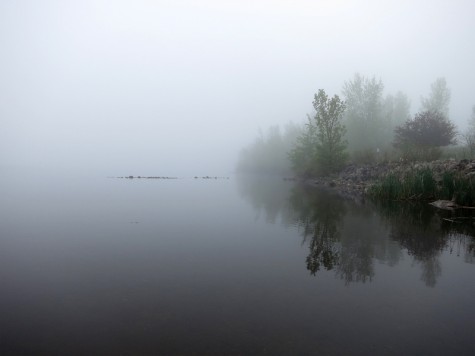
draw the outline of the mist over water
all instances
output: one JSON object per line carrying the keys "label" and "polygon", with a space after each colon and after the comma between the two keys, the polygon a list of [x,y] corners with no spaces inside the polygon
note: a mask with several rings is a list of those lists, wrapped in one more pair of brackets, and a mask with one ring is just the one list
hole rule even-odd
{"label": "mist over water", "polygon": [[[45,0],[41,1],[0,1],[0,200],[0,355],[48,354],[87,355],[195,354],[238,355],[268,354],[386,354],[475,354],[472,332],[475,328],[473,307],[475,232],[470,224],[453,223],[457,213],[436,211],[427,205],[378,204],[280,178],[293,176],[288,155],[302,133],[308,115],[314,115],[312,101],[318,90],[345,98],[345,86],[353,80],[372,81],[379,97],[374,108],[412,118],[431,100],[431,83],[442,83],[451,95],[444,108],[460,134],[465,134],[475,101],[474,4],[470,1],[312,1],[308,0],[174,1]],[[369,130],[353,130],[352,150],[369,148],[375,162],[383,159],[381,142],[390,146],[395,122],[390,120],[383,137]],[[261,172],[261,176],[236,176],[235,171]],[[465,212],[463,219],[470,222],[473,214]]]}
{"label": "mist over water", "polygon": [[314,93],[322,87],[331,95],[340,93],[344,82],[357,73],[383,80],[386,93],[405,92],[411,102],[412,115],[419,110],[420,97],[428,94],[430,85],[436,78],[445,77],[452,91],[451,118],[463,130],[472,108],[475,76],[471,67],[474,61],[472,3],[468,1],[417,2],[337,1],[243,1],[237,2],[195,1],[114,1],[29,1],[21,3],[7,0],[0,5],[0,43],[2,50],[0,61],[0,115],[4,129],[0,134],[1,169],[16,166],[55,172],[96,172],[103,175],[223,175],[233,170],[239,150],[256,136],[258,130],[292,121],[301,124],[312,110],[311,103]]}
{"label": "mist over water", "polygon": [[433,209],[417,217],[409,211],[360,203],[337,196],[335,192],[297,185],[277,179],[233,178],[229,179],[101,179],[77,181],[25,179],[5,193],[1,211],[0,267],[3,290],[0,300],[2,338],[0,348],[5,354],[54,353],[83,354],[239,354],[312,353],[316,350],[329,354],[381,352],[399,354],[409,349],[415,352],[470,354],[473,350],[471,333],[474,317],[472,309],[474,253],[473,238],[464,231],[452,230]]}

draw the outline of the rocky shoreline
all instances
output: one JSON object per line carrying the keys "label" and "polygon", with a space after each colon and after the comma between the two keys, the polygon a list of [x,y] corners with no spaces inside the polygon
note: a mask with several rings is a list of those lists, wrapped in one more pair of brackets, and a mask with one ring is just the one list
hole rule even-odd
{"label": "rocky shoreline", "polygon": [[335,189],[344,194],[364,196],[368,191],[369,187],[385,177],[389,174],[394,174],[402,178],[407,172],[429,168],[434,174],[436,180],[440,180],[442,176],[445,172],[455,172],[460,173],[466,176],[471,176],[475,175],[475,160],[467,160],[469,159],[459,160],[450,159],[448,160],[440,160],[429,162],[385,162],[373,164],[361,165],[350,164],[337,174],[326,177],[315,177],[304,179],[306,183],[318,186],[330,187]]}

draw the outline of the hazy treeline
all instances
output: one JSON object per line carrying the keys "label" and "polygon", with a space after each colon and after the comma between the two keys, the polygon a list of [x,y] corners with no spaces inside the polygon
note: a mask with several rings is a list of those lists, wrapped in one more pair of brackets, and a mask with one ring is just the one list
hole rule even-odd
{"label": "hazy treeline", "polygon": [[340,96],[329,97],[322,88],[315,94],[313,104],[315,111],[312,115],[308,115],[306,125],[287,124],[282,133],[278,126],[271,127],[266,135],[260,134],[257,140],[242,151],[239,158],[237,170],[241,172],[270,173],[286,173],[292,168],[293,172],[300,175],[311,174],[325,174],[340,169],[346,162],[359,163],[371,163],[401,158],[411,160],[429,160],[439,158],[443,152],[440,148],[460,143],[459,152],[466,156],[475,154],[475,105],[468,123],[469,129],[465,134],[457,134],[457,129],[450,119],[449,108],[451,93],[444,78],[438,78],[431,84],[429,96],[421,98],[419,111],[411,117],[411,103],[406,94],[401,91],[394,93],[384,94],[384,85],[381,79],[365,77],[357,73],[349,80],[344,82]]}
{"label": "hazy treeline", "polygon": [[288,154],[294,146],[297,139],[303,132],[303,126],[290,122],[282,129],[278,126],[272,126],[264,134],[261,130],[258,136],[254,142],[240,152],[237,168],[238,171],[244,173],[253,173],[279,175],[285,175],[291,173],[291,163],[288,157]]}
{"label": "hazy treeline", "polygon": [[376,78],[367,78],[356,73],[354,78],[344,83],[342,91],[342,96],[347,106],[347,109],[344,116],[344,123],[347,128],[348,149],[352,154],[353,159],[372,159],[375,154],[380,153],[390,148],[391,141],[392,141],[394,128],[410,118],[410,109],[411,103],[405,94],[401,92],[394,94],[383,95],[384,86],[381,80],[376,80]]}

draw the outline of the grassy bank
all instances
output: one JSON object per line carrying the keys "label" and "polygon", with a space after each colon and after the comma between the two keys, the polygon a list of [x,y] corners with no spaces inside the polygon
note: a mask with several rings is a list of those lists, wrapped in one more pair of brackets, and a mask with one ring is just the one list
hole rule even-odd
{"label": "grassy bank", "polygon": [[429,168],[424,168],[406,172],[401,176],[391,173],[383,178],[369,189],[369,195],[375,198],[387,200],[417,200],[421,201],[428,200],[454,200],[457,204],[467,206],[475,206],[475,178],[463,174],[459,172],[449,171],[440,174],[436,174]]}

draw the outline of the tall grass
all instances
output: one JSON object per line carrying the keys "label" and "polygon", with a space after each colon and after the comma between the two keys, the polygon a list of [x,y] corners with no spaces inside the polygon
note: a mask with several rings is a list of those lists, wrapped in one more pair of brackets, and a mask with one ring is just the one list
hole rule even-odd
{"label": "tall grass", "polygon": [[408,172],[401,177],[395,174],[390,174],[378,183],[372,186],[370,190],[370,195],[380,198],[390,200],[422,200],[431,199],[435,197],[437,193],[437,185],[432,172],[430,169],[422,169]]}
{"label": "tall grass", "polygon": [[401,176],[394,174],[390,174],[384,178],[378,183],[372,186],[369,191],[370,196],[380,199],[387,200],[429,200],[434,199],[454,200],[457,204],[471,206],[475,205],[475,178],[463,175],[457,172],[445,172],[438,180],[432,170],[427,168],[407,172]]}
{"label": "tall grass", "polygon": [[445,172],[442,176],[440,191],[440,199],[454,200],[457,203],[461,205],[471,206],[475,206],[475,183],[474,178],[468,176],[463,176],[459,173],[453,172]]}

